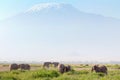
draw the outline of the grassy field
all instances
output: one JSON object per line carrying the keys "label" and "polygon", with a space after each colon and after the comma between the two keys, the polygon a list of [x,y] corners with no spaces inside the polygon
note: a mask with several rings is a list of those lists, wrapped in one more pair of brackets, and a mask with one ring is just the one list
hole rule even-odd
{"label": "grassy field", "polygon": [[73,69],[72,71],[62,74],[59,73],[57,69],[51,67],[50,69],[43,69],[41,65],[31,65],[32,67],[33,68],[29,71],[19,71],[21,70],[11,71],[10,73],[8,66],[9,65],[0,65],[0,80],[120,80],[120,65],[112,65],[106,64],[106,65],[108,69],[108,75],[105,75],[101,73],[97,73],[93,72],[92,74],[91,69],[92,65],[82,64],[78,64],[80,65],[71,65]]}

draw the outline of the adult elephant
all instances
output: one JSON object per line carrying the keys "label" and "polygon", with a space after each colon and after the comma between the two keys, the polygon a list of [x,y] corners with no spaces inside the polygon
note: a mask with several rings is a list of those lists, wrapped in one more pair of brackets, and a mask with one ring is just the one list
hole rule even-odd
{"label": "adult elephant", "polygon": [[19,65],[15,63],[11,64],[9,66],[10,71],[19,69]]}
{"label": "adult elephant", "polygon": [[45,69],[45,67],[49,68],[52,63],[50,62],[44,62],[43,66]]}
{"label": "adult elephant", "polygon": [[54,67],[57,67],[59,64],[59,62],[53,62],[52,65],[53,63]]}
{"label": "adult elephant", "polygon": [[20,69],[23,70],[30,70],[30,65],[28,64],[19,64]]}
{"label": "adult elephant", "polygon": [[58,70],[60,73],[64,73],[65,71],[65,65],[63,64],[59,64],[58,66]]}
{"label": "adult elephant", "polygon": [[107,74],[107,67],[103,65],[101,66],[95,65],[93,66],[91,71],[93,72],[95,70],[96,73],[101,72]]}

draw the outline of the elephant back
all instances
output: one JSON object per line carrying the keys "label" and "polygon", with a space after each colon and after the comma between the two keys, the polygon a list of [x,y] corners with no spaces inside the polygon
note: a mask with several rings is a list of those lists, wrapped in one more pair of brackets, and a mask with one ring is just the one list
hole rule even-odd
{"label": "elephant back", "polygon": [[53,63],[54,67],[57,67],[59,64],[59,62],[53,62],[52,65]]}
{"label": "elephant back", "polygon": [[51,66],[49,65],[53,63],[50,62],[44,62],[43,66],[45,69],[45,67],[49,68]]}

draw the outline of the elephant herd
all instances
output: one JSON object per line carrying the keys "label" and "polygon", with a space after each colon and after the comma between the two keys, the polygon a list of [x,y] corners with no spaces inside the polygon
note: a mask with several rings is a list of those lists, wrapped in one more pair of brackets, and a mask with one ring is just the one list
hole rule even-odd
{"label": "elephant herd", "polygon": [[[49,68],[51,66],[49,65],[54,65],[54,67],[58,67],[58,71],[61,73],[67,72],[72,70],[70,65],[65,66],[64,64],[60,64],[57,62],[44,62],[43,66],[45,69],[45,67]],[[107,67],[103,65],[102,66],[96,65],[93,66],[91,71],[93,72],[94,70],[97,74],[99,72],[107,74]]]}
{"label": "elephant herd", "polygon": [[59,64],[59,62],[44,62],[43,66],[45,69],[45,67],[49,68],[51,64],[52,65],[54,65],[52,66],[57,67]]}
{"label": "elephant herd", "polygon": [[[63,73],[68,72],[72,70],[71,66],[69,65],[60,64],[59,62],[44,62],[43,67],[44,68],[49,68],[51,64],[52,67],[52,65],[56,68],[57,68],[60,73]],[[30,68],[31,68],[29,64],[17,64],[13,63],[15,64],[10,64],[9,67],[10,71],[13,70],[19,70],[17,69],[24,70],[30,70]],[[91,70],[93,72],[94,70],[97,74],[99,72],[107,74],[107,70],[108,70],[106,66],[102,65],[103,66],[95,65],[94,65]]]}
{"label": "elephant herd", "polygon": [[26,70],[30,70],[30,65],[28,64],[19,64],[13,63],[15,64],[11,64],[9,65],[10,71],[13,70],[19,70],[17,69]]}
{"label": "elephant herd", "polygon": [[66,72],[71,71],[71,66],[69,65],[65,66],[64,64],[60,64],[59,62],[44,62],[43,67],[44,68],[48,68],[53,65],[55,68],[58,68],[58,70],[61,74],[62,73]]}
{"label": "elephant herd", "polygon": [[102,66],[96,65],[93,66],[91,71],[92,71],[93,73],[94,69],[97,74],[99,72],[107,74],[107,67],[103,65]]}

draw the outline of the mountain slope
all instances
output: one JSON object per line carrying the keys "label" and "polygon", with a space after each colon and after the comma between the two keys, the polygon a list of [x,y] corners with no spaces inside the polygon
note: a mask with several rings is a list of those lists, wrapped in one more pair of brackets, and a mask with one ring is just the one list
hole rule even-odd
{"label": "mountain slope", "polygon": [[[79,57],[86,57],[82,59],[84,60],[88,60],[87,56],[86,55],[90,54],[96,56],[94,57],[98,58],[97,56],[104,57],[103,54],[108,55],[116,52],[116,53],[120,52],[118,50],[120,42],[119,43],[120,37],[120,31],[119,33],[120,27],[120,20],[115,19],[102,16],[93,14],[85,13],[78,10],[72,6],[68,4],[52,3],[45,3],[43,4],[39,4],[34,6],[23,13],[20,14],[7,20],[2,22],[0,25],[1,25],[0,29],[1,35],[0,33],[1,38],[0,43],[1,43],[0,48],[2,49],[0,52],[3,55],[10,53],[12,54],[10,58],[14,55],[16,55],[18,59],[20,55],[23,59],[30,58],[26,56],[32,56],[34,52],[33,60],[34,58],[38,58],[34,60],[38,60],[40,56],[42,60],[44,60],[46,55],[49,55],[49,59],[56,59],[60,57],[58,56],[65,56],[64,61],[66,58],[67,55],[68,57],[68,61],[69,59],[74,60],[74,58],[72,59],[73,55],[78,58],[75,59],[79,61]],[[23,56],[24,54],[25,58]],[[6,49],[7,51],[4,50]]]}

